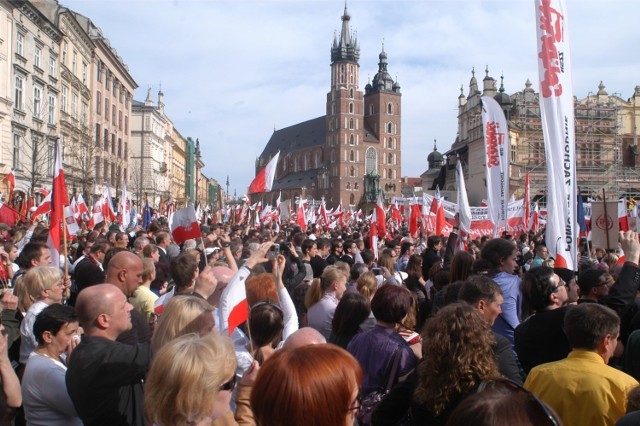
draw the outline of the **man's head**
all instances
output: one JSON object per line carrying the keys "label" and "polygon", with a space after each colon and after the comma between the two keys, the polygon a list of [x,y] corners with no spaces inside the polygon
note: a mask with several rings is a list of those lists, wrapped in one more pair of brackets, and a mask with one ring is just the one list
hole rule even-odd
{"label": "man's head", "polygon": [[138,256],[128,251],[122,251],[115,254],[108,263],[106,278],[107,282],[114,285],[118,288],[128,297],[132,296],[139,285],[143,282],[142,277],[144,269],[142,261]]}
{"label": "man's head", "polygon": [[501,306],[503,302],[503,298],[502,291],[498,285],[491,279],[484,275],[472,275],[467,281],[463,283],[459,291],[458,298],[475,307],[480,311],[487,322],[492,326],[501,311]]}
{"label": "man's head", "polygon": [[545,245],[541,244],[540,244],[536,246],[535,251],[536,256],[543,259],[547,259],[549,257],[549,253],[548,249]]}
{"label": "man's head", "polygon": [[170,244],[171,243],[171,239],[170,235],[166,232],[159,232],[156,237],[156,242],[157,246],[162,247],[160,248],[166,249]]}
{"label": "man's head", "polygon": [[133,248],[135,253],[141,253],[145,246],[149,245],[150,244],[150,240],[146,237],[142,236],[138,236],[134,241]]}
{"label": "man's head", "polygon": [[109,249],[109,244],[105,242],[94,242],[89,251],[91,256],[99,262],[103,264],[106,254]]}
{"label": "man's head", "polygon": [[338,256],[342,256],[344,249],[343,244],[343,240],[336,238],[331,241],[331,252]]}
{"label": "man's head", "polygon": [[522,283],[522,291],[524,302],[528,308],[535,312],[551,309],[559,308],[567,302],[568,298],[568,290],[566,282],[559,277],[550,267],[542,266],[534,269],[527,272]]}
{"label": "man's head", "polygon": [[50,250],[45,243],[31,242],[25,245],[20,255],[16,261],[21,268],[25,270],[35,266],[47,266],[52,264],[52,260]]}
{"label": "man's head", "polygon": [[182,253],[172,260],[170,264],[170,269],[171,275],[176,285],[176,292],[183,292],[194,285],[198,272],[198,265],[193,255],[189,253]]}
{"label": "man's head", "polygon": [[436,235],[432,235],[428,237],[427,242],[427,248],[430,249],[436,250],[436,251],[441,249],[442,245],[441,239],[440,236]]}
{"label": "man's head", "polygon": [[321,333],[314,329],[310,327],[303,327],[298,330],[290,335],[285,341],[283,345],[283,350],[292,350],[300,347],[309,345],[322,344],[326,343],[326,339]]}
{"label": "man's head", "polygon": [[317,253],[320,257],[325,258],[330,254],[331,247],[331,243],[328,239],[324,238],[318,238],[316,239],[317,249]]}
{"label": "man's head", "polygon": [[410,241],[406,241],[401,244],[401,251],[400,255],[403,256],[409,256],[413,255],[415,250],[414,248],[414,244]]}
{"label": "man's head", "polygon": [[134,307],[127,302],[127,298],[119,288],[110,284],[98,284],[98,285],[87,287],[80,292],[76,301],[76,310],[80,324],[83,328],[86,334],[90,336],[99,336],[114,340],[122,333],[132,328],[130,312]]}
{"label": "man's head", "polygon": [[594,268],[582,271],[579,275],[578,280],[578,284],[582,298],[596,301],[608,294],[610,285],[613,284],[613,280],[610,275],[603,270]]}
{"label": "man's head", "polygon": [[601,355],[606,363],[613,354],[616,346],[620,328],[620,320],[617,314],[612,309],[596,303],[585,303],[576,306],[569,309],[565,316],[564,323],[564,330],[570,345],[572,349],[576,349],[592,351],[596,352]]}
{"label": "man's head", "polygon": [[356,245],[354,241],[352,240],[347,240],[344,242],[343,251],[344,249],[344,254],[348,254],[352,256],[354,256],[356,251]]}

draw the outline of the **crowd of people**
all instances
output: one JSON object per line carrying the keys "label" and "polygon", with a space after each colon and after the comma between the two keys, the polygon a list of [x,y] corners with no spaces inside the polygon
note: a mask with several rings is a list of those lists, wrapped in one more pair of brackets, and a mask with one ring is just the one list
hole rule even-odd
{"label": "crowd of people", "polygon": [[416,238],[402,232],[380,238],[377,247],[371,247],[368,225],[324,227],[311,225],[304,231],[295,226],[253,228],[247,225],[201,224],[202,238],[175,243],[162,217],[143,229],[120,230],[115,224],[84,232],[69,241],[69,253],[60,257],[61,268],[53,267],[45,227],[35,224],[27,229],[0,226],[0,262],[1,296],[0,376],[4,417],[0,425],[256,425],[260,426],[317,425],[640,425],[640,265],[640,240],[634,231],[620,233],[619,246],[613,250],[593,249],[585,243],[577,271],[555,267],[541,234],[527,233],[514,237],[505,232],[498,238],[467,239],[462,250],[456,227],[448,237],[438,235]]}

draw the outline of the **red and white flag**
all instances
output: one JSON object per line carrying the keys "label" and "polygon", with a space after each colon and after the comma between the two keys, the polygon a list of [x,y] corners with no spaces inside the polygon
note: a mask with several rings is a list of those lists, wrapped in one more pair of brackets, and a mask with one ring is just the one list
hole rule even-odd
{"label": "red and white flag", "polygon": [[303,232],[306,231],[306,216],[304,206],[304,202],[305,204],[306,200],[299,199],[297,204],[298,204],[296,216],[296,222],[300,227]]}
{"label": "red and white flag", "polygon": [[177,210],[171,217],[169,221],[170,229],[175,243],[180,244],[189,239],[201,238],[201,232],[196,216],[194,205],[190,204],[185,208]]}
{"label": "red and white flag", "polygon": [[62,228],[65,216],[64,207],[69,205],[69,203],[62,166],[62,144],[59,137],[56,144],[56,155],[53,174],[54,175],[51,196],[50,226],[47,244],[51,252],[52,266],[60,267],[60,248],[63,236],[62,233]]}
{"label": "red and white flag", "polygon": [[83,219],[89,215],[89,210],[86,204],[82,195],[83,194],[78,194],[76,202],[77,202],[77,207],[79,212],[80,218],[82,218]]}
{"label": "red and white flag", "polygon": [[437,235],[441,235],[444,227],[446,223],[444,209],[438,185],[436,188],[430,210],[430,216],[431,214],[435,215],[435,219],[434,232]]}
{"label": "red and white flag", "polygon": [[120,218],[119,223],[121,231],[125,231],[131,222],[130,201],[125,182],[123,182],[123,186],[122,190],[120,206]]}
{"label": "red and white flag", "polygon": [[117,217],[116,212],[113,206],[111,198],[109,186],[107,184],[102,196],[102,213],[104,220],[107,220],[112,223],[116,221]]}
{"label": "red and white flag", "polygon": [[44,199],[41,203],[31,215],[32,220],[36,218],[38,216],[49,213],[51,210],[51,199],[52,197],[50,192]]}
{"label": "red and white flag", "polygon": [[248,190],[248,194],[254,193],[258,193],[267,192],[271,191],[276,172],[278,160],[280,152],[278,151],[274,157],[269,161],[265,168],[264,168],[259,172],[251,183]]}
{"label": "red and white flag", "polygon": [[490,220],[494,226],[494,237],[501,229],[506,229],[507,213],[509,198],[509,155],[510,147],[507,122],[502,107],[491,97],[482,95],[482,113],[485,147],[487,199]]}
{"label": "red and white flag", "polygon": [[550,254],[555,260],[555,266],[572,270],[577,269],[577,241],[579,230],[576,215],[577,210],[574,107],[571,70],[571,60],[568,31],[567,9],[565,0],[535,0],[537,50],[540,90],[540,105],[547,171],[547,216],[545,240],[552,243],[548,245]]}
{"label": "red and white flag", "polygon": [[382,192],[379,192],[375,207],[376,218],[377,234],[380,237],[384,238],[387,232],[386,227],[386,218],[385,214],[384,201],[382,197]]}

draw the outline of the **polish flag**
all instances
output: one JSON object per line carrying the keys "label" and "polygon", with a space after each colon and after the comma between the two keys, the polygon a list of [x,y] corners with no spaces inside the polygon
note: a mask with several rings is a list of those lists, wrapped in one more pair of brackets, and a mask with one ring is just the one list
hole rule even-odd
{"label": "polish flag", "polygon": [[374,257],[377,261],[379,255],[378,250],[378,240],[377,227],[374,223],[376,220],[375,215],[376,217],[376,213],[375,209],[372,216],[372,222],[369,235],[370,239],[370,246],[374,254]]}
{"label": "polish flag", "polygon": [[[236,328],[243,323],[248,320],[249,314],[249,307],[246,296],[245,280],[236,280],[232,279],[229,285],[224,289],[222,300],[224,299],[226,302],[225,306],[221,306],[224,315],[226,310],[230,309],[227,321],[228,335],[231,335]],[[224,297],[224,293],[226,293],[226,298]]]}
{"label": "polish flag", "polygon": [[435,214],[435,235],[441,235],[441,234],[446,222],[445,220],[444,209],[441,199],[438,185],[436,188],[431,206],[430,214]]}
{"label": "polish flag", "polygon": [[69,203],[62,166],[62,144],[59,137],[56,144],[56,156],[54,168],[54,175],[52,191],[49,195],[51,196],[50,227],[47,243],[51,252],[52,266],[60,267],[60,248],[62,240],[61,229],[65,216],[64,209]]}
{"label": "polish flag", "polygon": [[170,229],[174,240],[177,245],[189,239],[199,238],[202,236],[198,222],[193,204],[190,204],[185,208],[177,210],[171,217],[169,221]]}
{"label": "polish flag", "polygon": [[83,198],[82,194],[77,195],[77,205],[79,213],[81,218],[84,218],[85,214],[87,216],[89,215],[89,211],[87,206]]}
{"label": "polish flag", "polygon": [[121,231],[125,231],[131,222],[131,216],[129,195],[127,191],[126,184],[127,183],[123,182],[122,194],[121,197],[120,210],[121,214],[119,223]]}
{"label": "polish flag", "polygon": [[103,202],[102,197],[96,201],[97,202],[93,205],[91,218],[88,224],[89,229],[93,229],[96,225],[105,220],[103,213],[102,206]]}
{"label": "polish flag", "polygon": [[70,236],[75,236],[80,230],[74,212],[73,207],[69,206],[64,207],[65,220],[64,218],[67,228],[67,234]]}
{"label": "polish flag", "polygon": [[298,202],[297,214],[296,219],[297,224],[300,226],[302,231],[306,231],[306,218],[305,214],[304,205],[305,200],[300,199]]}
{"label": "polish flag", "polygon": [[38,216],[49,213],[51,210],[51,193],[49,193],[42,202],[31,215],[32,218],[36,218]]}
{"label": "polish flag", "polygon": [[113,206],[110,194],[109,186],[106,184],[102,197],[102,214],[106,221],[107,219],[111,222],[116,222],[117,216],[115,210]]}
{"label": "polish flag", "polygon": [[421,205],[415,203],[410,206],[410,210],[409,231],[411,236],[416,237],[418,233],[419,226],[421,215]]}
{"label": "polish flag", "polygon": [[377,228],[377,234],[384,238],[387,232],[386,227],[386,220],[385,213],[384,202],[382,198],[382,193],[379,193],[377,201],[375,207],[376,218]]}
{"label": "polish flag", "polygon": [[267,192],[271,191],[276,172],[278,160],[280,152],[278,151],[274,157],[269,161],[265,168],[264,168],[259,172],[251,183],[248,190],[248,194],[254,193],[258,193]]}

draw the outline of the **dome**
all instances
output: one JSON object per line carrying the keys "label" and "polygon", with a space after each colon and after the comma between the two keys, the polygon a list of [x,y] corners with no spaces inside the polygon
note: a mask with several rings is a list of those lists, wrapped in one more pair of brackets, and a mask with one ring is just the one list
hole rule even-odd
{"label": "dome", "polygon": [[429,163],[437,162],[441,162],[443,158],[443,154],[439,153],[435,148],[434,151],[429,154],[427,159]]}
{"label": "dome", "polygon": [[499,104],[503,106],[512,104],[511,98],[504,92],[499,92],[494,98]]}

